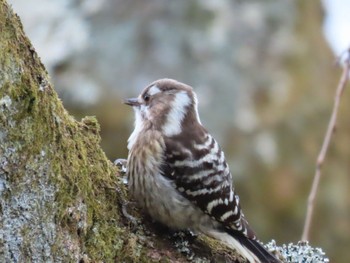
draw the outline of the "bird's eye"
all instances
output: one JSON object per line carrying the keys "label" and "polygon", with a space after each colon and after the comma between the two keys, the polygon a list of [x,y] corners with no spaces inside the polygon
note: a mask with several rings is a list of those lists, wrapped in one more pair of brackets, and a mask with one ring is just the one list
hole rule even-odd
{"label": "bird's eye", "polygon": [[150,100],[150,95],[146,94],[143,96],[144,101],[147,102]]}

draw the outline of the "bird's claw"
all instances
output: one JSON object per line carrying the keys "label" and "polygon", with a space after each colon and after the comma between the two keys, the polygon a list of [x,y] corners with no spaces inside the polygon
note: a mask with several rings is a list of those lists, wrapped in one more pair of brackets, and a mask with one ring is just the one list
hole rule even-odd
{"label": "bird's claw", "polygon": [[119,171],[122,175],[126,174],[127,170],[126,166],[127,162],[127,160],[125,159],[117,159],[114,161],[114,165],[116,165]]}
{"label": "bird's claw", "polygon": [[130,204],[131,203],[127,201],[122,204],[122,213],[125,218],[131,223],[133,229],[136,229],[140,224],[139,220],[135,217],[128,213],[127,209]]}

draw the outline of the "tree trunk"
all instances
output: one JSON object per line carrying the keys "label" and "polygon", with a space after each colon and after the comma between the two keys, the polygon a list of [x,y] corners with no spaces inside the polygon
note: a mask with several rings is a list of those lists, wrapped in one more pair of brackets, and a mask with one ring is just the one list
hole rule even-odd
{"label": "tree trunk", "polygon": [[[173,238],[160,231],[147,219],[143,220],[144,224],[133,227],[121,212],[123,204],[127,198],[125,187],[118,176],[116,169],[106,157],[100,146],[99,125],[94,117],[86,117],[79,123],[66,112],[50,82],[48,74],[23,30],[20,20],[13,12],[5,0],[0,0],[0,163],[0,262],[7,262],[158,262],[162,257],[172,262],[184,262],[191,258],[204,260],[201,262],[236,262],[236,256],[213,240],[203,237],[197,238],[193,241],[183,236],[175,247]],[[138,218],[137,210],[130,206],[127,210]],[[187,253],[179,253],[180,249]]]}

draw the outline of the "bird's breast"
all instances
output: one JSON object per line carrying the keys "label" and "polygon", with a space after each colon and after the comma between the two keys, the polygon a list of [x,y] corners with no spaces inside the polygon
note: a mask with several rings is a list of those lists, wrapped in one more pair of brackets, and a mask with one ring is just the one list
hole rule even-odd
{"label": "bird's breast", "polygon": [[152,179],[155,175],[159,173],[163,158],[164,146],[164,141],[158,132],[152,131],[141,131],[137,137],[129,152],[128,160],[127,164],[129,184],[129,188],[132,195],[143,195],[146,190],[146,187],[148,187],[147,182]]}

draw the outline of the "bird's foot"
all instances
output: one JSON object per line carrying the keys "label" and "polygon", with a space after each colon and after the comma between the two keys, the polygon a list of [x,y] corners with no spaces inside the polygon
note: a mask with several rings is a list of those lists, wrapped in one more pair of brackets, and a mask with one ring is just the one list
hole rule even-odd
{"label": "bird's foot", "polygon": [[114,165],[116,165],[119,171],[122,175],[126,174],[127,170],[126,163],[127,165],[127,161],[126,159],[118,158],[120,159],[116,159],[114,162]]}
{"label": "bird's foot", "polygon": [[134,202],[126,201],[124,201],[121,206],[121,210],[123,215],[128,221],[131,225],[132,229],[134,229],[136,230],[140,224],[140,221],[135,217],[130,214],[127,209],[132,204],[134,204]]}
{"label": "bird's foot", "polygon": [[128,184],[128,180],[126,175],[127,169],[127,160],[125,159],[117,159],[114,161],[114,165],[117,166],[119,174],[122,175],[122,182],[126,185]]}

